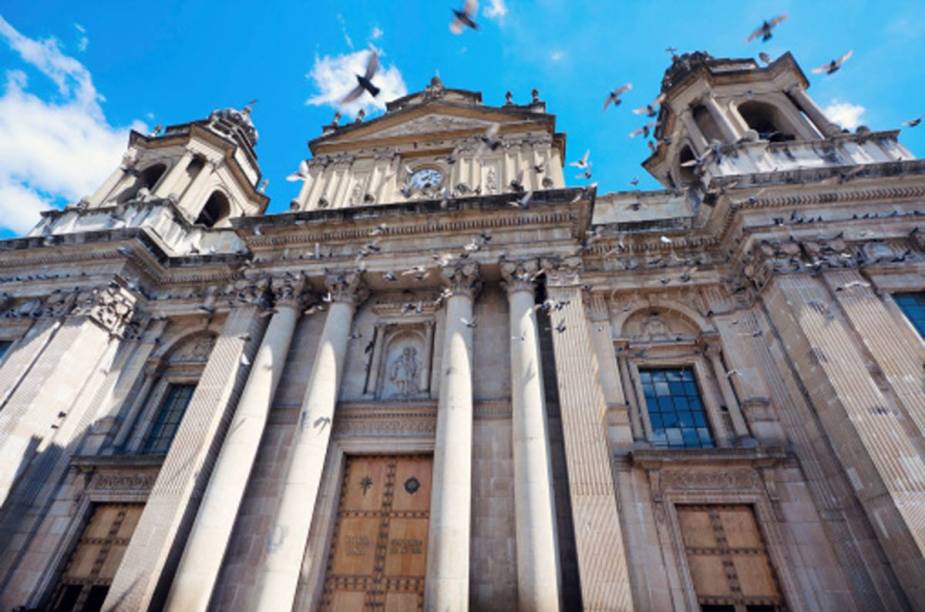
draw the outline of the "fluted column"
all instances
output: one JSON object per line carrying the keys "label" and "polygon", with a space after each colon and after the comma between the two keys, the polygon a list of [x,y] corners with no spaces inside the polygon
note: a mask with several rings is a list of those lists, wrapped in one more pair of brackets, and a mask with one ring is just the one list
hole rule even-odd
{"label": "fluted column", "polygon": [[277,278],[272,281],[275,310],[265,332],[210,479],[182,557],[166,606],[166,610],[187,611],[206,610],[216,583],[266,424],[274,395],[281,377],[292,336],[301,313],[301,300],[306,280],[301,276]]}
{"label": "fluted column", "polygon": [[517,550],[518,608],[525,611],[553,611],[561,609],[561,575],[559,563],[550,447],[534,296],[534,275],[540,267],[535,259],[523,262],[502,262],[501,271],[508,294],[511,338],[510,343],[511,364],[515,517]]}
{"label": "fluted column", "polygon": [[360,272],[328,273],[326,283],[332,299],[315,356],[310,379],[305,393],[293,442],[292,455],[283,481],[280,504],[274,518],[272,533],[273,541],[279,543],[268,551],[258,572],[256,597],[249,609],[269,611],[288,610],[292,607],[328,448],[352,321],[356,306],[364,299]]}
{"label": "fluted column", "polygon": [[472,398],[472,329],[467,323],[473,321],[473,301],[479,286],[478,265],[473,263],[445,267],[441,273],[450,293],[446,305],[433,471],[433,489],[431,502],[425,598],[425,609],[443,612],[468,609],[469,597],[470,536],[471,520],[473,403]]}
{"label": "fluted column", "polygon": [[550,298],[563,304],[562,309],[551,317],[551,321],[566,461],[575,532],[575,539],[583,605],[586,610],[634,610],[621,522],[606,432],[606,404],[600,380],[600,370],[596,354],[592,348],[583,301],[580,276],[581,263],[578,257],[561,260],[547,260],[547,291]]}

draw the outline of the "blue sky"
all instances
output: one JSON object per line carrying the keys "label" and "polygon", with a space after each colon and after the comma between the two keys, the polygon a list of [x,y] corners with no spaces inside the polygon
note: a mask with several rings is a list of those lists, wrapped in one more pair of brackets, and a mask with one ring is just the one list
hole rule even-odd
{"label": "blue sky", "polygon": [[[359,62],[370,43],[382,51],[384,94],[420,90],[437,71],[448,87],[481,90],[487,104],[502,104],[507,89],[522,103],[535,86],[568,137],[568,153],[573,160],[589,148],[600,191],[624,190],[635,176],[643,187],[657,187],[638,164],[647,156],[646,142],[626,135],[643,121],[629,110],[653,100],[670,57],[663,49],[706,50],[718,57],[755,57],[761,49],[775,56],[791,50],[813,83],[809,92],[823,108],[841,104],[838,119],[879,129],[900,128],[902,121],[925,113],[925,83],[921,61],[925,54],[925,3],[920,1],[840,2],[628,2],[481,0],[478,31],[456,36],[449,31],[450,8],[463,0],[380,1],[287,0],[209,3],[187,0],[66,2],[6,0],[0,12],[0,238],[27,231],[41,208],[76,200],[102,182],[119,161],[129,128],[178,123],[207,116],[211,109],[259,100],[253,116],[261,136],[257,151],[272,200],[269,212],[284,211],[299,186],[283,180],[308,153],[306,144],[335,111],[323,100],[337,98],[349,65]],[[745,37],[761,20],[782,13],[789,15],[770,42],[745,44]],[[809,76],[809,69],[853,48],[855,56],[833,77]],[[600,106],[608,90],[627,81],[635,84],[622,107],[603,113]],[[918,156],[925,150],[925,124],[905,131],[901,139]]]}

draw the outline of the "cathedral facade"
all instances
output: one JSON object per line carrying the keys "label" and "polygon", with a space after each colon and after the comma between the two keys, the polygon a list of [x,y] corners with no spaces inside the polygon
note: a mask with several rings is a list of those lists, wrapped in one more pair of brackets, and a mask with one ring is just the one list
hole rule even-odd
{"label": "cathedral facade", "polygon": [[536,92],[526,104],[484,105],[478,92],[447,88],[436,77],[424,90],[393,101],[377,119],[324,126],[300,168],[301,190],[285,214],[266,215],[251,110],[226,109],[153,135],[132,133],[123,162],[94,194],[61,210],[49,210],[29,235],[0,242],[0,610],[545,610],[865,611],[925,609],[925,233],[925,166],[898,141],[898,131],[843,130],[829,121],[807,94],[808,80],[789,53],[767,65],[694,53],[676,56],[665,74],[652,154],[642,163],[665,189],[599,194],[594,185],[565,186],[566,138]]}

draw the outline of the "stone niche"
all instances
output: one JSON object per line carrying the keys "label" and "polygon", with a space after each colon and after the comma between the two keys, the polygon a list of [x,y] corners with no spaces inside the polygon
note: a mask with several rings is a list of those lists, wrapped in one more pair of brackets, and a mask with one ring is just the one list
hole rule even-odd
{"label": "stone niche", "polygon": [[424,320],[416,322],[403,323],[383,321],[376,325],[375,338],[364,394],[385,401],[419,400],[431,398],[431,372],[434,330],[434,320]]}

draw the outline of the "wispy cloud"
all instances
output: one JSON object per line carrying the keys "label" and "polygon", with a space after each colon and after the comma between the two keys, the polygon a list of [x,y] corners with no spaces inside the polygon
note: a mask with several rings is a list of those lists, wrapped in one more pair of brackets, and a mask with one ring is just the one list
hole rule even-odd
{"label": "wispy cloud", "polygon": [[339,103],[357,84],[355,74],[364,74],[369,50],[362,50],[351,53],[333,56],[316,56],[313,66],[307,77],[312,80],[318,93],[308,99],[306,103],[312,105],[327,105],[337,108],[348,116],[355,117],[361,108],[368,113],[372,109],[384,110],[387,101],[403,96],[407,93],[406,85],[398,68],[393,65],[388,66],[383,61],[383,55],[380,51],[380,67],[373,79],[373,83],[382,90],[375,99],[366,92],[357,100],[343,107]]}
{"label": "wispy cloud", "polygon": [[863,106],[837,100],[832,100],[834,101],[823,109],[825,114],[830,120],[844,128],[849,129],[857,128],[861,123],[861,119],[867,108]]}
{"label": "wispy cloud", "polygon": [[78,39],[77,46],[79,52],[85,52],[89,44],[89,39],[85,27],[80,24],[75,22],[74,27],[80,34]]}
{"label": "wispy cloud", "polygon": [[374,25],[372,29],[370,35],[370,40],[374,41],[380,39],[384,33],[382,29],[378,25]]}
{"label": "wispy cloud", "polygon": [[[28,91],[27,74],[21,70],[9,70],[5,73],[6,81],[0,100],[0,226],[19,232],[28,231],[37,221],[39,211],[62,201],[73,201],[93,192],[116,166],[126,145],[128,128],[114,127],[108,123],[99,104],[102,98],[94,87],[90,73],[79,61],[61,52],[54,39],[38,41],[23,35],[0,16],[0,39],[5,40],[27,65],[39,71],[56,84],[60,100],[45,100]],[[144,125],[136,124],[135,128],[144,129]]]}
{"label": "wispy cloud", "polygon": [[565,55],[564,51],[557,49],[555,49],[550,52],[549,57],[550,61],[554,62],[558,62],[564,59]]}
{"label": "wispy cloud", "polygon": [[500,21],[504,19],[508,12],[508,9],[504,0],[490,0],[488,5],[483,11],[484,16],[490,19],[496,19]]}
{"label": "wispy cloud", "polygon": [[347,32],[347,28],[345,19],[341,13],[337,13],[336,17],[341,27],[341,31],[346,45],[353,50],[354,44],[352,39]]}

